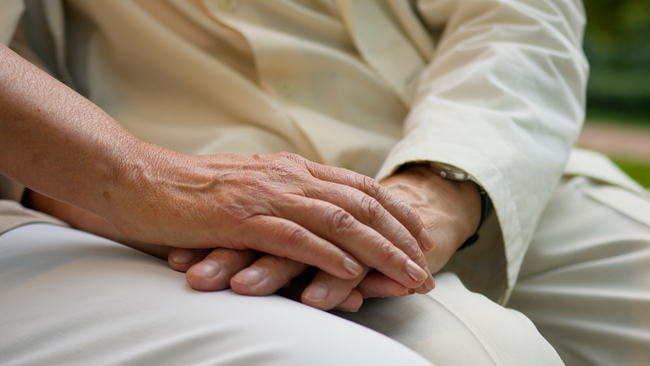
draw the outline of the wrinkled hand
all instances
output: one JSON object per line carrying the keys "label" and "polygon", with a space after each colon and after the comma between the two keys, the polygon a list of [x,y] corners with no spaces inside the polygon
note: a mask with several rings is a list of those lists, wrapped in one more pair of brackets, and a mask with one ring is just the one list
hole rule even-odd
{"label": "wrinkled hand", "polygon": [[[352,280],[343,280],[321,271],[310,277],[300,276],[310,269],[308,265],[285,258],[268,255],[262,255],[253,251],[240,251],[220,248],[212,251],[206,250],[176,249],[169,256],[170,268],[186,273],[187,283],[196,290],[213,291],[229,288],[240,294],[260,296],[273,294],[282,289],[284,295],[293,298],[313,307],[324,310],[337,309],[347,311],[356,311],[362,304],[363,298],[376,297],[397,297],[416,292],[426,293],[434,287],[433,278],[428,278],[422,286],[415,290],[404,287],[380,273],[364,266],[362,275]],[[290,284],[291,288],[285,289]]]}
{"label": "wrinkled hand", "polygon": [[479,224],[481,212],[481,201],[479,187],[472,181],[457,182],[444,179],[431,172],[421,165],[416,165],[381,182],[382,186],[395,196],[405,202],[416,210],[425,224],[435,243],[435,248],[426,254],[428,265],[431,272],[436,273],[444,266],[455,252],[469,237],[475,233]]}
{"label": "wrinkled hand", "polygon": [[108,220],[129,237],[146,242],[188,248],[223,248],[243,251],[250,249],[318,267],[330,275],[345,280],[357,279],[364,271],[364,266],[375,268],[404,287],[417,289],[430,276],[422,250],[433,246],[423,224],[413,209],[391,195],[372,179],[347,170],[319,165],[293,154],[283,153],[258,156],[229,155],[189,156],[162,150],[157,161],[138,170],[123,173],[131,193],[107,197],[115,211],[107,215]]}
{"label": "wrinkled hand", "polygon": [[[431,271],[435,273],[442,268],[459,246],[474,233],[480,219],[480,197],[477,186],[471,182],[455,182],[444,180],[421,166],[416,166],[389,178],[381,183],[385,188],[417,210],[434,238],[437,247],[427,255]],[[192,287],[202,290],[215,290],[232,287],[235,292],[251,295],[266,295],[276,291],[307,269],[307,265],[286,259],[266,255],[252,264],[258,256],[254,253],[236,253],[226,250],[219,249],[211,253],[183,250],[177,250],[171,254],[169,260],[171,267],[181,271],[187,271],[187,280]],[[323,310],[335,308],[354,312],[362,305],[363,298],[404,296],[414,291],[375,271],[369,271],[365,266],[363,276],[352,280],[344,280],[319,272],[302,294],[302,302]],[[433,281],[428,281],[424,287],[424,293],[433,287]]]}

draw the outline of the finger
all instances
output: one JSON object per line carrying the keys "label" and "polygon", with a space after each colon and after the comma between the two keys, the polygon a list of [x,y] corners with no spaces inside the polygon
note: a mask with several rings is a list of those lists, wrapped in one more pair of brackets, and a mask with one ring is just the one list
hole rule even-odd
{"label": "finger", "polygon": [[363,298],[361,294],[357,290],[353,289],[348,297],[340,305],[336,307],[336,310],[344,311],[349,312],[357,312],[363,303]]}
{"label": "finger", "polygon": [[[347,252],[362,263],[370,267],[375,268],[406,287],[413,288],[419,287],[430,275],[426,267],[426,261],[423,256],[419,264],[413,261],[409,256],[371,228],[357,221],[354,216],[340,207],[327,202],[294,195],[287,195],[276,206],[279,215],[302,226],[306,229]],[[349,279],[336,274],[326,270],[328,272],[342,279]],[[417,245],[415,250],[419,252]]]}
{"label": "finger", "polygon": [[412,258],[417,263],[421,265],[426,262],[424,256],[422,249],[411,233],[374,198],[356,189],[338,184],[327,183],[323,184],[314,185],[305,192],[308,197],[327,202],[339,207],[348,212],[358,221],[368,227],[373,229]]}
{"label": "finger", "polygon": [[305,264],[288,259],[270,255],[265,255],[246,268],[237,273],[230,281],[230,286],[234,292],[245,295],[263,296],[272,294],[290,282],[295,277],[304,272],[309,266]]}
{"label": "finger", "polygon": [[339,306],[347,299],[354,288],[361,282],[363,277],[369,271],[368,267],[364,267],[364,272],[358,278],[350,280],[343,280],[322,271],[318,272],[312,281],[303,292],[301,298],[301,302],[310,306],[323,310],[329,310]]}
{"label": "finger", "polygon": [[[359,191],[349,187],[336,185],[337,191],[332,191],[332,185],[321,186],[320,191],[316,188],[312,190],[313,197],[333,204],[342,208],[353,215],[360,222],[369,227],[374,229],[390,242],[394,244],[427,272],[428,276],[424,283],[416,288],[417,293],[427,293],[433,288],[434,283],[421,247],[404,227],[380,205],[378,201],[369,196],[364,194]],[[428,230],[425,235],[430,238]],[[327,237],[328,240],[334,240],[331,238]],[[294,209],[288,212],[295,212]],[[298,220],[294,216],[293,220]]]}
{"label": "finger", "polygon": [[415,291],[407,288],[389,278],[377,271],[372,271],[366,276],[356,288],[361,294],[365,298],[402,297],[414,293]]}
{"label": "finger", "polygon": [[177,271],[181,272],[185,272],[193,265],[204,259],[211,251],[207,249],[196,249],[174,248],[170,253],[168,257],[168,262],[171,268]]}
{"label": "finger", "polygon": [[394,217],[405,227],[418,242],[423,250],[427,252],[433,249],[435,245],[424,224],[416,211],[408,205],[395,197],[387,191],[377,182],[371,178],[345,169],[325,166],[305,160],[306,167],[314,177],[324,181],[345,185],[356,189],[375,199]]}
{"label": "finger", "polygon": [[196,290],[205,291],[215,291],[228,288],[230,283],[230,279],[238,272],[249,265],[260,255],[252,250],[238,250],[221,248],[217,248],[212,251],[202,260],[190,267],[186,273],[186,279],[189,285]]}
{"label": "finger", "polygon": [[319,268],[337,277],[344,279],[352,279],[357,277],[362,273],[363,269],[356,259],[337,246],[325,240],[292,221],[276,217],[260,215],[247,219],[246,230],[238,232],[238,240],[243,241],[243,246],[280,257],[287,258]]}

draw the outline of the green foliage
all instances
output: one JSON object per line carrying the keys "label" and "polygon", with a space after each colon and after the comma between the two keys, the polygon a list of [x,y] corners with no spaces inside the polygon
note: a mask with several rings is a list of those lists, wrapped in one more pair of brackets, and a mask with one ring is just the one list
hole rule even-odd
{"label": "green foliage", "polygon": [[632,161],[624,159],[612,159],[616,165],[617,165],[624,171],[632,178],[646,188],[650,188],[650,162],[644,162]]}
{"label": "green foliage", "polygon": [[587,14],[589,32],[601,42],[615,43],[622,39],[636,35],[642,35],[644,31],[650,30],[650,24],[648,24],[648,18],[650,11],[650,0],[584,0],[585,9]]}
{"label": "green foliage", "polygon": [[591,66],[591,75],[587,91],[589,109],[646,117],[650,122],[650,35],[650,0],[584,0],[588,19],[584,47]]}

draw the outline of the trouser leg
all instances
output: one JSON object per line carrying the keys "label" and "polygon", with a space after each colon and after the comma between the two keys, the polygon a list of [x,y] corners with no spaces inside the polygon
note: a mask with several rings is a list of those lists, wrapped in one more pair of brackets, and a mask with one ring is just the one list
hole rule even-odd
{"label": "trouser leg", "polygon": [[635,193],[610,185],[602,184],[584,177],[576,177],[562,182],[545,210],[524,261],[519,279],[508,305],[527,315],[559,353],[567,365],[646,365],[650,363],[650,201]]}
{"label": "trouser leg", "polygon": [[[429,363],[403,345],[356,324],[276,296],[257,298],[240,296],[228,291],[205,293],[193,291],[185,284],[183,275],[169,270],[165,263],[104,239],[69,229],[46,225],[29,225],[0,235],[0,360],[3,365],[88,365],[111,364],[136,365],[364,365],[424,365]],[[386,334],[411,347],[437,365],[551,365],[560,363],[557,356],[526,318],[517,312],[500,307],[482,296],[467,291],[454,274],[437,275],[438,288],[430,295],[370,301],[357,314],[347,314],[350,318]]]}
{"label": "trouser leg", "polygon": [[376,332],[329,314],[277,296],[261,297],[245,297],[226,291],[206,293],[191,290],[185,283],[184,275],[170,270],[164,262],[102,238],[70,229],[50,225],[36,224],[21,227],[0,235],[0,365],[11,365],[244,365],[248,366],[263,365],[431,365],[426,360],[406,347]]}
{"label": "trouser leg", "polygon": [[412,348],[439,366],[480,365],[513,365],[540,366],[563,365],[556,352],[539,333],[531,321],[519,312],[504,308],[481,295],[467,290],[455,274],[448,273],[435,274],[436,288],[427,295],[415,295],[393,299],[367,299],[358,313],[336,313],[341,316],[374,329]]}

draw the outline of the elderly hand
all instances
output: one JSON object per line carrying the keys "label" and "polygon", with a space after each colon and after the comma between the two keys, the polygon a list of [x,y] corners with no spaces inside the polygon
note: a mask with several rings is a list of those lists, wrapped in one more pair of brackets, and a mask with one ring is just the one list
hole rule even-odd
{"label": "elderly hand", "polygon": [[322,166],[288,153],[258,156],[228,155],[194,156],[182,154],[140,141],[98,107],[23,59],[5,46],[0,46],[0,144],[4,147],[0,159],[0,173],[40,193],[94,213],[106,219],[125,235],[141,242],[187,248],[208,248],[251,249],[291,259],[320,268],[333,276],[343,279],[357,278],[364,270],[361,264],[377,269],[405,287],[418,287],[430,276],[422,250],[433,246],[423,224],[413,209],[390,195],[371,179],[346,170]]}
{"label": "elderly hand", "polygon": [[[434,273],[441,269],[460,245],[475,232],[479,222],[481,205],[478,188],[473,182],[455,182],[442,179],[421,166],[415,166],[381,182],[386,189],[417,210],[434,238],[436,248],[427,255],[430,269]],[[258,256],[254,253],[237,253],[219,248],[205,257],[208,252],[199,252],[184,250],[176,250],[168,257],[171,267],[181,271],[187,271],[187,280],[192,287],[202,290],[215,290],[232,287],[235,292],[251,295],[265,295],[277,291],[293,278],[307,269],[306,264],[266,255],[252,264]],[[364,268],[364,277],[351,280],[343,280],[320,271],[302,294],[301,299],[306,304],[325,310],[335,308],[354,312],[361,306],[363,298],[404,296],[414,291],[377,272]],[[420,292],[425,292],[433,288],[433,281],[427,281]]]}
{"label": "elderly hand", "polygon": [[417,211],[425,224],[435,243],[435,249],[426,254],[429,268],[433,274],[438,272],[462,244],[475,233],[479,224],[481,213],[481,201],[479,187],[473,182],[469,181],[459,182],[444,179],[429,171],[424,165],[416,165],[381,182],[382,186],[395,196],[405,202]]}
{"label": "elderly hand", "polygon": [[[172,268],[187,273],[187,281],[193,288],[201,290],[218,290],[231,287],[238,293],[253,295],[265,295],[273,293],[306,270],[310,266],[287,258],[261,254],[253,250],[240,250],[220,248],[212,250],[202,249],[177,249],[169,257],[169,262]],[[322,271],[316,275],[314,282],[302,297],[303,302],[322,309],[330,309],[336,307],[347,310],[357,309],[361,304],[363,297],[401,296],[413,291],[376,271],[369,271],[369,267],[364,265],[362,275],[352,280],[343,280]],[[137,241],[125,236],[106,220],[89,212],[28,190],[26,195],[33,208],[60,218],[77,228],[109,238],[162,258],[167,258],[171,248]],[[416,290],[421,293],[431,290],[435,284],[430,276]],[[385,201],[392,200],[386,196]],[[309,284],[304,282],[302,288]]]}
{"label": "elderly hand", "polygon": [[242,250],[250,249],[318,267],[333,276],[346,280],[357,278],[364,270],[361,264],[376,269],[403,286],[417,288],[430,276],[422,250],[433,246],[423,224],[413,209],[391,195],[372,179],[344,169],[328,167],[316,164],[296,155],[285,153],[257,156],[231,155],[189,156],[158,148],[157,161],[123,173],[123,186],[113,195],[107,192],[106,197],[114,211],[106,213],[107,219],[121,232],[130,237],[144,242],[188,248],[222,248]]}

